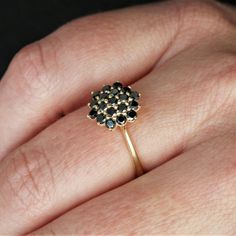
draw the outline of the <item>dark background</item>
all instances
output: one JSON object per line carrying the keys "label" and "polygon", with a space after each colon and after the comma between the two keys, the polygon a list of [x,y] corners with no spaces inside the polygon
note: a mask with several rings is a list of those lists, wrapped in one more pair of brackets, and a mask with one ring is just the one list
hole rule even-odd
{"label": "dark background", "polygon": [[[25,45],[38,39],[48,34],[64,23],[78,17],[85,15],[132,5],[153,2],[157,2],[153,0],[75,0],[4,0],[0,0],[0,78],[1,78],[11,59],[16,52]],[[233,1],[221,1],[236,5]]]}

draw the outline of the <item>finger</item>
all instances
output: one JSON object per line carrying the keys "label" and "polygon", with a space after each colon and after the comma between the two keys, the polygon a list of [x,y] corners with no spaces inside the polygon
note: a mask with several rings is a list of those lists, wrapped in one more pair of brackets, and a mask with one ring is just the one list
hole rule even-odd
{"label": "finger", "polygon": [[[86,118],[88,111],[86,106],[70,114],[46,129],[32,140],[19,148],[4,159],[0,167],[0,183],[1,187],[0,208],[0,214],[3,218],[0,222],[0,228],[2,232],[13,233],[23,233],[41,225],[67,210],[91,198],[120,185],[132,179],[134,175],[133,165],[123,139],[119,132],[108,132]],[[196,46],[170,60],[144,78],[135,83],[134,89],[141,92],[142,96],[141,102],[142,108],[137,122],[128,128],[134,141],[142,163],[146,171],[156,167],[165,161],[213,136],[217,136],[231,128],[235,121],[234,116],[235,112],[234,103],[235,99],[232,90],[232,73],[231,69],[232,57],[211,50],[206,53],[206,43]],[[209,65],[222,65],[223,60],[229,62],[217,70],[209,68]],[[219,80],[223,70],[224,72],[224,80]],[[201,68],[199,73],[195,73],[196,68]],[[183,59],[187,57],[187,63]]]}
{"label": "finger", "polygon": [[199,234],[213,234],[230,235],[235,233],[235,214],[234,210],[236,206],[235,197],[235,155],[236,151],[235,142],[236,139],[235,132],[223,137],[219,137],[202,144],[196,147],[159,167],[138,179],[89,201],[65,214],[42,228],[29,235],[46,235],[50,234],[59,235],[80,235],[135,234],[145,235],[150,234],[176,234],[180,235]]}
{"label": "finger", "polygon": [[177,17],[175,4],[165,4],[137,7],[91,16],[77,20],[64,26],[49,36],[27,47],[17,54],[0,84],[0,127],[1,133],[0,158],[16,147],[65,114],[83,105],[88,98],[88,92],[96,89],[101,85],[115,80],[119,80],[126,83],[130,83],[149,71],[165,52],[172,41],[177,31]]}

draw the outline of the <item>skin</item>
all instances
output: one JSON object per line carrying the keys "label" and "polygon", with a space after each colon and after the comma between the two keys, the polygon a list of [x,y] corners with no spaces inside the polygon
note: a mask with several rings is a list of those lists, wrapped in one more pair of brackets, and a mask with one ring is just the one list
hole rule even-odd
{"label": "skin", "polygon": [[[21,50],[14,58],[0,85],[0,129],[2,136],[0,151],[0,230],[2,234],[19,235],[28,233],[34,235],[69,234],[73,235],[95,234],[235,234],[236,145],[236,104],[236,25],[235,10],[211,1],[184,1],[180,0],[129,8],[95,15],[76,20],[64,26],[45,38]],[[135,180],[133,164],[119,130],[112,132],[100,127],[86,118],[88,111],[87,104],[91,91],[118,80],[142,93],[141,108],[137,122],[128,126],[143,165],[147,173]]]}

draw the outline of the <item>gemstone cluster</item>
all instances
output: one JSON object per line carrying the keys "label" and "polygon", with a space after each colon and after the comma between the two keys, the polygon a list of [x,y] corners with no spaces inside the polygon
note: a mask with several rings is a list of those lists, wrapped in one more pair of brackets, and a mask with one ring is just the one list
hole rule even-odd
{"label": "gemstone cluster", "polygon": [[109,130],[113,130],[117,126],[124,126],[128,122],[132,122],[136,120],[137,116],[137,112],[140,107],[138,101],[140,97],[140,93],[136,91],[132,90],[130,86],[123,86],[120,82],[116,82],[112,85],[107,85],[103,86],[102,90],[98,91],[92,92],[92,99],[88,105],[91,109],[88,115],[89,119],[94,119],[100,125],[106,126]]}

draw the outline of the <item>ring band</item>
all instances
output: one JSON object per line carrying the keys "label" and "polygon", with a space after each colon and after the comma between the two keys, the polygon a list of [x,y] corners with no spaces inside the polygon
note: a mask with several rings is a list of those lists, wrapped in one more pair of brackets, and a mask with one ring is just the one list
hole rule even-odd
{"label": "ring band", "polygon": [[121,127],[121,128],[126,141],[128,147],[130,152],[133,159],[133,161],[135,169],[135,173],[136,177],[138,177],[144,174],[144,171],[142,165],[140,161],[137,153],[131,140],[130,136],[126,127],[127,126],[125,126]]}
{"label": "ring band", "polygon": [[132,142],[126,126],[127,122],[134,122],[137,118],[137,112],[140,108],[138,101],[140,97],[140,93],[136,91],[132,90],[130,86],[124,87],[121,83],[117,81],[112,85],[104,85],[101,91],[91,92],[92,97],[90,103],[87,104],[91,109],[87,117],[90,119],[96,120],[98,125],[105,126],[110,130],[114,130],[117,126],[120,127],[126,142],[128,148],[132,157],[135,169],[135,173],[136,177],[140,176],[144,174],[144,170],[140,161],[138,155]]}

